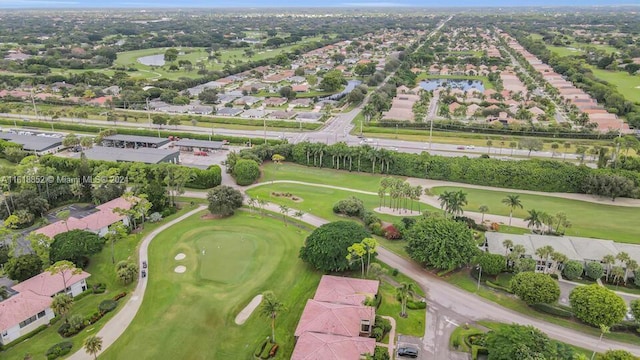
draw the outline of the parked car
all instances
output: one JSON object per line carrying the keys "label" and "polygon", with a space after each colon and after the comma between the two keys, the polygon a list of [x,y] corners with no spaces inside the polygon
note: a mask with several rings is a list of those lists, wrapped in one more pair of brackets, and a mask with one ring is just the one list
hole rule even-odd
{"label": "parked car", "polygon": [[418,354],[418,349],[410,347],[402,347],[398,349],[398,356],[402,357],[406,357],[417,358]]}
{"label": "parked car", "polygon": [[197,156],[208,156],[208,153],[203,151],[197,151],[199,152],[194,152],[194,155]]}
{"label": "parked car", "polygon": [[141,277],[144,278],[145,278],[147,274],[146,271],[147,270],[142,270],[141,273]]}
{"label": "parked car", "polygon": [[145,261],[142,262],[142,266],[145,270],[147,267],[147,262]]}
{"label": "parked car", "polygon": [[465,148],[465,146],[457,146],[457,149],[460,150],[464,150]]}

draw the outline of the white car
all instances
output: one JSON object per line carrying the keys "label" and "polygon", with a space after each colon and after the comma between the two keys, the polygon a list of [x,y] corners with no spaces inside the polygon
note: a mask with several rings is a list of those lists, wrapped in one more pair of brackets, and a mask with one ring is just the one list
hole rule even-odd
{"label": "white car", "polygon": [[475,149],[475,146],[473,145],[468,145],[464,148],[469,149]]}

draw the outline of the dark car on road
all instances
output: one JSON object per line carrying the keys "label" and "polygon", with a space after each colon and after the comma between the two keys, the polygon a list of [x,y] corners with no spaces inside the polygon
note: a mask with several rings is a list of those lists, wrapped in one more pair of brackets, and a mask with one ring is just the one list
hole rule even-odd
{"label": "dark car on road", "polygon": [[145,261],[142,262],[142,266],[145,270],[147,267],[147,262]]}
{"label": "dark car on road", "polygon": [[145,278],[147,274],[146,271],[147,270],[142,270],[141,273],[141,277],[144,278]]}
{"label": "dark car on road", "polygon": [[402,357],[406,357],[417,358],[418,354],[418,349],[410,347],[400,347],[398,350],[398,356]]}

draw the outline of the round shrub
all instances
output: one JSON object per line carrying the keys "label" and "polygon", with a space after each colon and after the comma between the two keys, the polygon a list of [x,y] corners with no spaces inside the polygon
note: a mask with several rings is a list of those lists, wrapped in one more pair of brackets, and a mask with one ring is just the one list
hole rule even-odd
{"label": "round shrub", "polygon": [[253,160],[243,159],[238,160],[233,168],[233,175],[238,185],[244,186],[252,184],[260,177],[260,171],[259,166],[257,162]]}
{"label": "round shrub", "polygon": [[347,248],[357,242],[361,241],[370,236],[363,226],[350,221],[338,221],[325,224],[315,229],[305,240],[305,245],[301,248],[299,256],[305,262],[309,264],[318,270],[328,272],[339,272],[348,270],[357,269],[359,265],[357,262],[350,262],[346,258],[348,254]]}
{"label": "round shrub", "polygon": [[103,300],[99,305],[99,307],[98,307],[101,312],[105,312],[105,313],[109,312],[113,310],[117,307],[117,301],[111,300]]}
{"label": "round shrub", "polygon": [[575,280],[581,277],[583,272],[584,268],[582,263],[577,261],[571,260],[566,263],[563,270],[563,276],[567,278],[569,280]]}
{"label": "round shrub", "polygon": [[365,209],[362,200],[358,198],[352,196],[347,199],[340,200],[339,202],[334,205],[333,210],[334,213],[350,216],[359,218],[363,217]]}
{"label": "round shrub", "polygon": [[597,327],[601,325],[610,326],[619,322],[623,319],[627,311],[627,307],[625,301],[619,296],[612,291],[596,284],[586,286],[579,286],[573,289],[569,297],[570,303],[576,317],[586,323]]}
{"label": "round shrub", "polygon": [[554,303],[560,298],[560,289],[558,283],[548,275],[540,273],[530,272],[523,272],[515,275],[511,280],[510,286],[513,293],[528,304],[543,303]]}
{"label": "round shrub", "polygon": [[593,280],[596,280],[601,278],[604,274],[604,269],[601,263],[593,261],[587,264],[585,270],[585,275],[589,278]]}
{"label": "round shrub", "polygon": [[48,360],[52,360],[70,353],[71,349],[72,349],[73,345],[71,342],[67,341],[59,343],[58,343],[52,346],[47,350],[45,354]]}

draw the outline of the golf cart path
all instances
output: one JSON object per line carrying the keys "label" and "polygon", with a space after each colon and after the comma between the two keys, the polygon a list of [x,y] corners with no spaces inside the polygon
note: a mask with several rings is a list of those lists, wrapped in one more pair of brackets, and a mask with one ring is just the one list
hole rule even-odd
{"label": "golf cart path", "polygon": [[[120,305],[122,308],[113,318],[109,320],[99,332],[94,335],[102,338],[102,348],[98,355],[102,353],[120,337],[131,323],[138,311],[143,301],[149,277],[139,278],[135,289],[130,295],[128,300],[124,305]],[[143,238],[139,248],[139,261],[141,267],[142,261],[147,261],[148,247],[152,240],[159,234],[166,229],[207,208],[206,206],[199,206],[199,207],[157,228]],[[94,357],[86,352],[83,347],[66,359],[79,360],[92,360]],[[152,268],[148,275],[152,275]]]}

